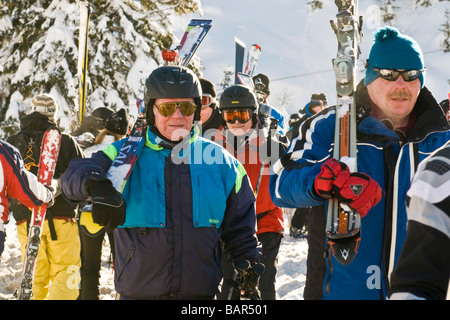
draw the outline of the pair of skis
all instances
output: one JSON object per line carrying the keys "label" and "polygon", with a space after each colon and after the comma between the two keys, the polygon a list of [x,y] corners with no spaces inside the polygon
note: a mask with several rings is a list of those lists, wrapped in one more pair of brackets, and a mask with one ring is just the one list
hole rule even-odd
{"label": "pair of skis", "polygon": [[198,19],[192,19],[189,23],[185,31],[181,40],[180,44],[173,49],[164,50],[162,53],[162,57],[166,64],[173,64],[182,66],[187,67],[190,61],[203,40],[211,28],[212,26],[212,20]]}
{"label": "pair of skis", "polygon": [[[351,171],[356,172],[357,168],[356,125],[355,96],[357,81],[357,69],[356,64],[359,53],[359,46],[362,24],[362,17],[358,17],[358,0],[340,0],[335,2],[338,8],[337,19],[337,26],[332,20],[330,22],[338,40],[338,49],[336,58],[332,61],[335,72],[337,97],[335,131],[335,135],[333,157],[340,160],[348,165]],[[350,264],[356,256],[361,238],[361,220],[358,213],[336,199],[331,199],[328,208],[326,232],[331,251],[338,262],[344,265]]]}
{"label": "pair of skis", "polygon": [[[139,155],[145,143],[145,137],[147,126],[145,115],[145,107],[142,99],[137,99],[138,117],[129,135],[119,151],[118,155],[114,160],[110,168],[107,173],[107,178],[111,180],[113,185],[119,192],[123,192],[126,184]],[[168,64],[175,64],[183,66],[187,66],[206,35],[212,26],[212,20],[191,19],[180,43],[175,50],[166,50],[161,53]],[[81,209],[80,216],[80,227],[83,232],[90,236],[94,237],[101,233],[104,227],[94,222],[92,215],[92,204],[87,204]]]}
{"label": "pair of skis", "polygon": [[[241,84],[248,87],[253,91],[255,90],[254,82],[252,77],[260,56],[261,54],[261,46],[257,44],[251,45],[247,54],[246,62],[244,67],[245,45],[242,41],[235,37],[235,45],[236,49],[235,54],[235,84]],[[259,112],[262,116],[276,119],[278,121],[279,133],[284,134],[286,130],[285,123],[285,117],[282,112],[273,106],[265,104],[260,104]]]}
{"label": "pair of skis", "polygon": [[[33,208],[28,234],[28,238],[26,246],[26,252],[23,263],[23,268],[20,286],[17,293],[18,300],[28,300],[32,299],[33,282],[37,257],[41,240],[41,236],[47,208],[47,204],[43,204],[42,206]],[[51,127],[45,132],[42,140],[38,172],[37,176],[39,182],[46,186],[50,186],[53,178],[58,158],[61,141],[62,137],[61,132],[57,127]]]}
{"label": "pair of skis", "polygon": [[244,67],[245,45],[242,41],[235,37],[235,46],[236,50],[235,55],[235,84],[242,84],[247,86],[253,89],[253,84],[252,77],[260,56],[261,54],[261,46],[257,44],[253,44],[249,49],[246,60],[245,69]]}

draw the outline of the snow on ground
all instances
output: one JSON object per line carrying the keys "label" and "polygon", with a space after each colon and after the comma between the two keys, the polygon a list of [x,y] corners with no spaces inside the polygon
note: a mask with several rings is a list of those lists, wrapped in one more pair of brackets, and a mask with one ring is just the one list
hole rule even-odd
{"label": "snow on ground", "polygon": [[[299,300],[303,299],[303,294],[306,278],[306,267],[307,245],[306,239],[294,239],[288,235],[288,224],[290,220],[290,214],[286,211],[285,220],[286,231],[287,235],[283,238],[278,258],[278,271],[276,283],[277,295],[277,299],[282,300]],[[0,300],[15,300],[14,294],[20,283],[22,268],[20,245],[17,236],[17,231],[14,219],[11,216],[11,220],[6,226],[7,237],[5,244],[5,249],[0,259]],[[100,295],[102,300],[114,300],[116,297],[116,292],[114,286],[114,276],[112,267],[109,265],[110,247],[106,236],[102,253],[102,265],[100,283]]]}

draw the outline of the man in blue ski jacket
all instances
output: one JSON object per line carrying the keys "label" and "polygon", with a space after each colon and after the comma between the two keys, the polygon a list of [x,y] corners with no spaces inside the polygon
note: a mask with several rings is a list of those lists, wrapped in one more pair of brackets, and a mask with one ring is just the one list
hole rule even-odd
{"label": "man in blue ski jacket", "polygon": [[[330,252],[324,232],[310,232],[309,237],[318,237],[323,244],[323,252],[316,255],[317,265],[322,265],[320,259],[326,259],[326,271],[309,283],[317,292],[315,299],[385,299],[388,295],[390,275],[395,265],[406,236],[406,195],[418,163],[450,139],[449,126],[440,107],[432,95],[424,85],[424,62],[421,49],[413,39],[402,34],[396,28],[384,27],[376,32],[366,67],[365,78],[358,86],[356,92],[357,128],[357,173],[349,173],[348,167],[337,159],[332,159],[336,111],[334,107],[328,108],[305,121],[286,153],[273,167],[275,174],[271,179],[270,191],[274,203],[282,207],[304,207],[325,204],[330,197],[345,198],[348,205],[361,214],[361,238],[357,255],[350,265],[345,266],[337,262]],[[360,193],[349,192],[354,185],[360,185]],[[386,196],[381,197],[381,188]],[[308,275],[315,270],[307,270]],[[325,225],[318,229],[325,230]]]}
{"label": "man in blue ski jacket", "polygon": [[[200,119],[202,90],[197,76],[187,68],[176,66],[166,66],[155,69],[146,80],[144,101],[148,126],[145,145],[139,156],[122,194],[115,190],[105,175],[125,140],[117,141],[87,159],[72,161],[62,180],[62,190],[65,197],[75,203],[85,203],[89,197],[93,204],[93,221],[114,228],[116,250],[115,273],[116,289],[122,299],[213,299],[217,292],[222,276],[220,238],[225,244],[224,248],[234,265],[244,265],[243,260],[251,266],[245,270],[257,278],[262,268],[253,269],[259,260],[260,252],[255,234],[256,219],[254,194],[243,166],[224,149],[216,144],[199,136],[199,131],[194,122]],[[257,291],[256,287],[248,286],[250,291]]]}

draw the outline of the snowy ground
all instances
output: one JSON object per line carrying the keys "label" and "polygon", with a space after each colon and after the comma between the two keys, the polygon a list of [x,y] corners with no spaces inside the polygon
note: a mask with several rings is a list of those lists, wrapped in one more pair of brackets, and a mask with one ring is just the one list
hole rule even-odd
{"label": "snowy ground", "polygon": [[[282,242],[279,255],[277,280],[276,284],[277,292],[277,298],[281,300],[299,300],[303,299],[303,290],[305,285],[306,275],[306,267],[307,245],[306,239],[294,239],[287,234]],[[15,300],[14,293],[17,289],[19,285],[22,270],[22,266],[19,241],[18,242],[15,222],[12,217],[10,223],[6,225],[7,236],[5,246],[5,250],[0,259],[0,300]],[[100,292],[102,300],[114,300],[116,295],[113,278],[113,270],[108,264],[110,252],[106,236],[103,251],[102,266],[100,284]],[[289,213],[287,213],[285,218],[286,230],[288,230]]]}

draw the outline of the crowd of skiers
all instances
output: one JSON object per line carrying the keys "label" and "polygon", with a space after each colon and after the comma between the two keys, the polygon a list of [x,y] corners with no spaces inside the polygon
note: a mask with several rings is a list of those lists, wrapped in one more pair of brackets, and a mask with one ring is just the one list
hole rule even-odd
{"label": "crowd of skiers", "polygon": [[[116,291],[121,299],[234,299],[243,292],[244,298],[274,300],[278,253],[285,231],[283,209],[296,210],[290,223],[289,236],[297,237],[307,234],[308,249],[305,299],[445,299],[449,283],[450,199],[447,185],[450,173],[450,126],[448,120],[448,100],[439,105],[425,85],[425,64],[420,46],[413,39],[390,27],[383,27],[376,33],[366,66],[365,77],[358,85],[355,94],[357,117],[357,172],[353,172],[345,162],[332,157],[336,108],[328,105],[326,94],[314,93],[299,115],[290,116],[288,133],[280,134],[276,118],[258,111],[269,104],[269,78],[262,73],[253,77],[254,89],[238,84],[227,87],[218,98],[214,85],[207,79],[199,78],[188,68],[172,65],[154,69],[145,82],[144,99],[147,127],[145,145],[122,192],[117,191],[107,177],[108,170],[120,151],[131,125],[125,108],[116,112],[100,107],[82,122],[82,127],[70,134],[64,134],[53,186],[46,188],[35,179],[40,141],[45,130],[54,125],[58,104],[51,95],[41,94],[32,98],[30,114],[21,119],[21,131],[0,144],[2,178],[0,197],[3,222],[8,222],[8,207],[16,220],[22,256],[25,249],[31,207],[49,203],[37,264],[33,289],[34,299],[99,299],[99,278],[103,238],[107,233],[112,250]],[[325,232],[328,200],[336,197],[362,217],[362,232],[357,256],[350,265],[342,265],[333,256]],[[92,220],[80,219],[85,203],[92,203]],[[0,222],[0,255],[3,250],[4,233]],[[97,233],[90,232],[92,225],[101,225]]]}

